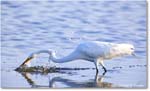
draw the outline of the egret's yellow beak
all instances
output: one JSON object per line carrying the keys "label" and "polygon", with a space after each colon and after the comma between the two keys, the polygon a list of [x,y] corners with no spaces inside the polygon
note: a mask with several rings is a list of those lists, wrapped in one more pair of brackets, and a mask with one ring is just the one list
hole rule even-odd
{"label": "egret's yellow beak", "polygon": [[20,67],[25,66],[26,63],[27,65],[28,61],[29,63],[32,58],[33,60],[33,57],[28,57],[20,66]]}

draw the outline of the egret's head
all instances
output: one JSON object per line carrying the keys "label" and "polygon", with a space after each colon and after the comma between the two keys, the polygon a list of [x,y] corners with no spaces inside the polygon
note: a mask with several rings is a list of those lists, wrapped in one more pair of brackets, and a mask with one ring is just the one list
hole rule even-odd
{"label": "egret's head", "polygon": [[119,43],[118,48],[120,52],[121,53],[125,55],[134,55],[135,48],[134,47],[132,44],[120,44]]}
{"label": "egret's head", "polygon": [[36,58],[40,53],[44,53],[48,54],[50,58],[54,55],[55,55],[55,52],[54,52],[50,49],[46,50],[41,50],[33,53],[29,55],[25,61],[23,62],[21,66],[24,66],[29,64],[33,58]]}

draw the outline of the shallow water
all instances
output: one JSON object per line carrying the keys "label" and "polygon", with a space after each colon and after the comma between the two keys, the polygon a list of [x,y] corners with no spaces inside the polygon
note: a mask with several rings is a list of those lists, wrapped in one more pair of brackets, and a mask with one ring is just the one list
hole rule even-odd
{"label": "shallow water", "polygon": [[[143,88],[147,87],[147,71],[146,48],[146,1],[124,1],[120,2],[114,1],[90,1],[86,2],[82,1],[71,1],[67,2],[63,1],[11,1],[3,1],[1,2],[2,6],[2,14],[1,12],[2,20],[1,45],[2,49],[1,54],[1,85],[4,89],[9,87],[13,88],[17,87],[21,88],[42,87],[46,88],[49,87],[58,88],[69,87],[73,88],[80,87],[89,87],[124,88]],[[63,57],[73,51],[76,46],[81,42],[86,41],[101,41],[119,43],[132,43],[135,47],[138,58],[130,56],[119,58],[112,59],[111,61],[105,61],[105,64],[108,71],[105,75],[102,75],[103,70],[100,68],[100,73],[96,74],[94,67],[94,64],[83,60],[74,61],[67,63],[58,64],[53,62],[51,65],[59,67],[74,68],[91,68],[86,70],[66,70],[61,72],[55,73],[44,74],[30,73],[19,73],[13,70],[17,67],[26,59],[28,55],[35,51],[42,49],[54,49],[59,57]],[[41,54],[39,58],[32,60],[32,66],[39,65],[48,66],[48,55]]]}

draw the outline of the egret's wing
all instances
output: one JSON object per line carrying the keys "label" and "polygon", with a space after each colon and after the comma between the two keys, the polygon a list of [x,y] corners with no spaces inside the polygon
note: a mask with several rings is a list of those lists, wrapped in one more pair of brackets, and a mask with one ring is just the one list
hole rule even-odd
{"label": "egret's wing", "polygon": [[104,56],[109,50],[109,45],[104,43],[88,42],[86,43],[80,44],[77,49],[79,51],[83,54],[85,54],[87,56],[95,58],[97,57]]}

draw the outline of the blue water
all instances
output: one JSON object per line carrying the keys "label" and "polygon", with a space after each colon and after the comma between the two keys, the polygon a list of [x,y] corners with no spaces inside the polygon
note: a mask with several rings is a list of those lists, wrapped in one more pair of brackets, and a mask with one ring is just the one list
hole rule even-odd
{"label": "blue water", "polygon": [[[1,28],[1,73],[1,86],[5,88],[12,87],[14,88],[17,87],[29,88],[34,87],[50,87],[54,88],[69,87],[77,88],[75,87],[98,87],[115,88],[119,87],[128,88],[143,88],[147,87],[147,74],[146,39],[146,1],[50,1],[52,0],[46,1],[7,1],[3,0],[1,3],[2,8],[1,15],[2,19]],[[94,69],[74,71],[67,71],[60,73],[50,73],[46,75],[38,74],[33,74],[27,73],[21,74],[13,70],[20,65],[31,53],[41,49],[52,49],[56,51],[58,57],[62,57],[68,54],[73,51],[76,46],[81,42],[86,41],[96,41],[101,41],[119,43],[132,43],[135,47],[138,58],[130,56],[105,61],[105,64],[108,71],[104,76],[100,73],[97,76]],[[83,60],[78,61],[73,61],[68,63],[64,63],[60,64],[54,63],[50,64],[58,67],[79,68],[94,68],[94,64]],[[48,55],[40,55],[40,57],[32,61],[32,65],[47,65]],[[102,68],[98,70],[103,71]]]}

